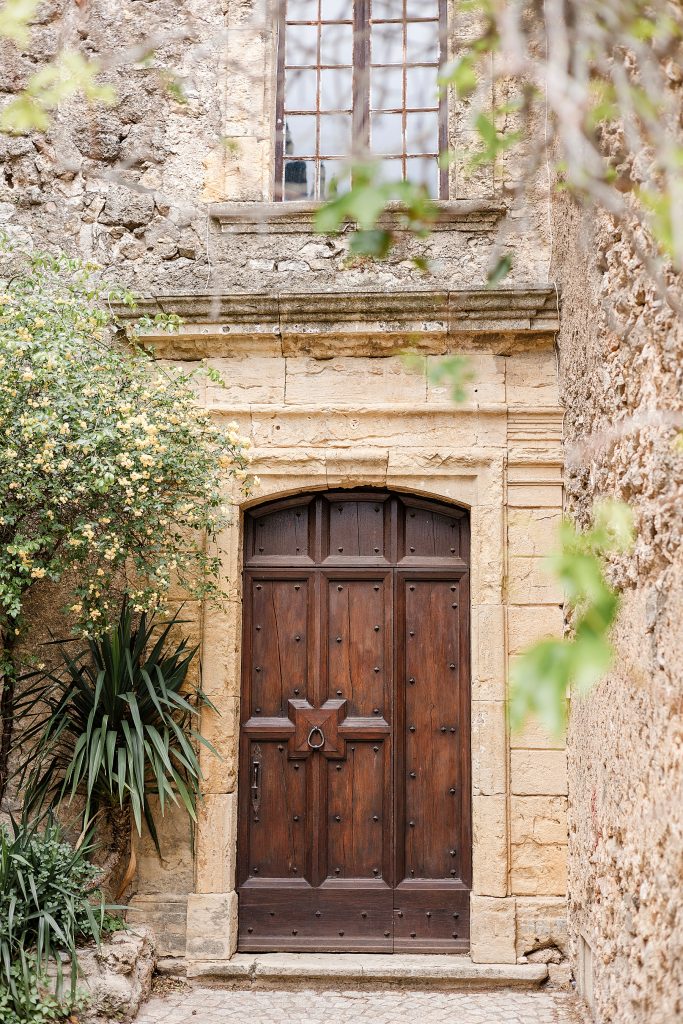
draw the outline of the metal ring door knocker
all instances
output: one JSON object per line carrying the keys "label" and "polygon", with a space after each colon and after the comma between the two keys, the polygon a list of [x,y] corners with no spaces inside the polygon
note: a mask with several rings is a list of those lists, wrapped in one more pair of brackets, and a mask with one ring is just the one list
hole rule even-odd
{"label": "metal ring door knocker", "polygon": [[[325,744],[325,738],[321,728],[318,726],[314,726],[311,730],[308,737],[308,746],[313,750],[319,750],[323,748]],[[313,738],[317,733],[320,738],[320,743],[313,742]]]}

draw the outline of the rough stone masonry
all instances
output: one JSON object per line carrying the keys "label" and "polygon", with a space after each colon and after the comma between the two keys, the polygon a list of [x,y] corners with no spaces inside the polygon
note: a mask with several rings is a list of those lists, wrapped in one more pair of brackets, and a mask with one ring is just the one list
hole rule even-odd
{"label": "rough stone masonry", "polygon": [[[423,243],[402,236],[389,261],[378,265],[349,260],[346,236],[316,237],[306,216],[272,220],[275,31],[271,10],[257,0],[93,0],[86,4],[47,0],[40,8],[32,50],[21,56],[7,43],[0,54],[0,98],[12,96],[38,66],[66,45],[101,58],[119,101],[107,110],[71,103],[58,110],[46,135],[0,139],[0,223],[16,240],[35,247],[60,248],[98,262],[107,274],[157,303],[165,295],[189,322],[165,354],[182,359],[211,358],[232,381],[228,394],[208,388],[203,400],[253,433],[266,483],[263,495],[310,486],[393,483],[480,506],[480,595],[473,636],[475,835],[481,854],[475,876],[475,954],[483,958],[511,961],[535,950],[566,945],[564,907],[567,788],[564,752],[532,725],[520,740],[506,736],[504,717],[506,661],[539,635],[561,629],[560,599],[541,572],[540,557],[551,546],[561,507],[561,414],[553,339],[554,281],[562,288],[563,308],[559,337],[560,392],[565,409],[568,505],[583,523],[596,495],[623,496],[637,512],[639,539],[634,556],[614,562],[614,580],[625,588],[616,666],[592,697],[572,708],[570,755],[570,930],[574,959],[587,943],[592,950],[594,1000],[599,1020],[669,1022],[681,1015],[683,947],[683,762],[680,671],[683,598],[681,456],[674,443],[682,402],[681,326],[654,293],[641,265],[607,219],[597,218],[589,232],[567,198],[554,203],[552,238],[548,237],[546,199],[539,191],[510,206],[516,172],[507,164],[470,178],[457,160],[450,173],[450,218]],[[223,718],[206,724],[225,745],[226,762],[210,766],[197,861],[193,862],[184,824],[167,820],[163,866],[143,838],[136,901],[139,914],[158,923],[168,953],[185,951],[188,895],[195,902],[189,935],[198,937],[218,912],[223,955],[230,955],[234,862],[235,736],[239,688],[239,534],[236,527],[227,547],[226,570],[236,587],[224,621],[195,620],[214,697],[222,702]],[[469,350],[478,373],[470,404],[456,414],[425,372],[410,376],[397,354],[417,336],[429,361],[448,351]],[[528,298],[501,295],[462,311],[461,292],[482,293],[500,223],[513,223],[514,271],[505,286]],[[337,322],[338,298],[326,307],[320,296],[382,294],[385,309],[364,310],[362,298]],[[450,142],[462,152],[469,141],[457,103],[451,102]],[[153,58],[135,64],[128,48],[153,42]],[[416,252],[430,260],[430,277],[414,267]],[[170,71],[185,100],[167,89]]]}

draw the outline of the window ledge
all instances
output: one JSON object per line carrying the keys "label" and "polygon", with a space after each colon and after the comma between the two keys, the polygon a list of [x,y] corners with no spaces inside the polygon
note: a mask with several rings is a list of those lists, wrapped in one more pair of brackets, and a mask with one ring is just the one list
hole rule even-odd
{"label": "window ledge", "polygon": [[[303,202],[242,202],[211,204],[210,216],[218,222],[223,233],[238,234],[270,233],[277,234],[315,234],[314,217],[322,203],[307,201]],[[438,219],[432,227],[432,231],[488,231],[494,228],[507,209],[504,203],[493,200],[453,200],[435,202],[439,213]],[[378,222],[380,226],[397,230],[401,228],[401,204],[391,204]],[[349,221],[341,230],[349,230],[352,225]]]}

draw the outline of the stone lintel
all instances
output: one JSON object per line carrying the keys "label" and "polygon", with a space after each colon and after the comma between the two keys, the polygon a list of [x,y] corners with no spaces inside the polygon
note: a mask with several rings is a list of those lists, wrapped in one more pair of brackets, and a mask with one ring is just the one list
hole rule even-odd
{"label": "stone lintel", "polygon": [[[210,216],[219,224],[222,233],[242,235],[247,234],[321,234],[315,230],[314,219],[322,204],[309,201],[294,202],[230,202],[213,204],[210,208]],[[493,230],[508,209],[504,203],[491,200],[450,200],[435,203],[437,215],[431,231],[481,232]],[[398,203],[391,203],[384,214],[379,218],[378,226],[396,231],[406,230],[402,206]],[[342,232],[352,229],[354,225],[348,221],[342,226]]]}
{"label": "stone lintel", "polygon": [[282,356],[309,354],[323,359],[336,355],[387,356],[412,347],[425,353],[444,354],[454,345],[465,348],[485,347],[503,355],[520,349],[551,347],[558,322],[556,289],[545,286],[505,289],[417,290],[389,293],[377,291],[262,294],[178,294],[141,298],[135,311],[120,306],[116,311],[121,319],[129,320],[144,314],[175,313],[185,322],[178,334],[152,329],[144,336],[163,356],[196,358],[235,354],[251,338],[278,340]]}

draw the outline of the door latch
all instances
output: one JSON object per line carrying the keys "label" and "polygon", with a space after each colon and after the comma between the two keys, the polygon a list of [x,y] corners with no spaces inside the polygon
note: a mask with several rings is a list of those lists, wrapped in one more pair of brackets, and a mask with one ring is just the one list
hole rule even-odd
{"label": "door latch", "polygon": [[260,802],[261,768],[260,749],[256,748],[252,761],[251,790],[251,803],[255,815],[257,815],[259,810]]}

